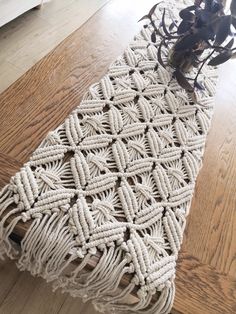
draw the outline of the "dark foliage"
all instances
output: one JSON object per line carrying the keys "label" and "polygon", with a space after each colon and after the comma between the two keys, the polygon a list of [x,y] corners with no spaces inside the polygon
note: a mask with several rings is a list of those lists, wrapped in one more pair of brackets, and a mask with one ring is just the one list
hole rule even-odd
{"label": "dark foliage", "polygon": [[[175,68],[174,75],[179,85],[189,93],[193,93],[195,88],[203,91],[204,87],[198,80],[199,74],[206,63],[212,66],[216,66],[225,62],[231,58],[235,58],[236,54],[236,48],[233,48],[236,25],[236,0],[231,0],[230,13],[232,14],[225,15],[223,5],[221,0],[195,0],[193,5],[185,8],[179,12],[180,21],[173,20],[169,26],[166,25],[166,9],[163,10],[161,23],[158,28],[154,22],[153,15],[160,2],[153,6],[147,15],[143,16],[140,20],[149,19],[153,28],[153,32],[151,35],[151,41],[156,44],[158,36],[162,38],[159,45],[157,54],[158,62],[164,67],[166,66],[163,61],[162,56],[162,49],[163,45],[167,47],[172,44],[168,60],[170,65]],[[190,70],[192,66],[199,69],[194,79],[190,79],[185,75]],[[200,58],[204,50],[208,51],[207,56],[203,59]]]}
{"label": "dark foliage", "polygon": [[176,68],[175,72],[174,73],[174,74],[179,85],[183,88],[188,92],[193,92],[193,88],[192,86],[187,79],[183,73],[179,68]]}

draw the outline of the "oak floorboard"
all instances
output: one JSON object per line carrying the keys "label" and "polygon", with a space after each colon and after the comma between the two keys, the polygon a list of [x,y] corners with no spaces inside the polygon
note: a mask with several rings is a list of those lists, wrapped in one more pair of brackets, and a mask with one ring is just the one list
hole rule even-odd
{"label": "oak floorboard", "polygon": [[[40,278],[35,278],[26,272],[18,272],[18,277],[2,303],[0,303],[0,313],[5,314],[51,314],[57,314],[66,299],[66,295],[61,294],[59,290],[54,293],[51,290],[51,286],[45,282],[46,281]],[[9,270],[13,270],[17,268],[13,264]]]}
{"label": "oak floorboard", "polygon": [[214,268],[209,265],[201,263],[197,258],[184,252],[182,248],[177,264],[176,281],[176,295],[174,305],[174,309],[175,309],[184,314],[226,314],[236,313],[236,303],[235,299],[236,295],[236,278],[217,272]]}
{"label": "oak floorboard", "polygon": [[22,165],[22,163],[15,159],[10,157],[2,152],[0,150],[0,189],[4,187],[5,185],[9,183],[9,181],[10,177],[14,175],[20,168]]}
{"label": "oak floorboard", "polygon": [[[64,39],[70,34],[77,29],[84,23],[109,0],[54,0],[49,2],[45,0],[38,10],[33,9],[26,12],[0,28],[0,47],[0,91],[1,93],[38,61],[54,48]],[[22,5],[20,4],[13,4],[14,2],[10,0],[6,1],[1,0],[1,18],[4,13],[2,10],[2,3],[7,2],[12,2],[12,6]],[[17,2],[23,2],[19,0]]]}
{"label": "oak floorboard", "polygon": [[132,1],[126,3],[122,0],[124,5],[113,1],[109,3],[79,29],[72,34],[55,49],[39,62],[9,88],[1,94],[0,104],[2,109],[0,113],[0,138],[1,148],[6,154],[23,162],[27,161],[30,155],[36,148],[48,132],[64,121],[65,117],[80,103],[83,95],[90,85],[100,79],[106,72],[110,63],[122,52],[139,28],[137,21],[144,11],[147,11],[150,5],[156,1],[151,0],[147,3],[139,2],[139,5],[133,6]]}
{"label": "oak floorboard", "polygon": [[20,273],[16,267],[15,266],[13,261],[7,260],[7,263],[6,261],[2,261],[0,260],[0,306],[0,314],[1,312],[1,305],[4,301],[12,289],[13,285],[14,286],[20,275]]}
{"label": "oak floorboard", "polygon": [[198,177],[191,209],[185,234],[184,249],[195,256],[204,263],[213,266],[217,271],[234,276],[236,276],[236,195],[235,191],[236,177],[236,95],[235,84],[236,60],[232,60],[222,66],[219,70],[219,80],[217,89],[215,110],[209,135],[208,135],[202,170]]}

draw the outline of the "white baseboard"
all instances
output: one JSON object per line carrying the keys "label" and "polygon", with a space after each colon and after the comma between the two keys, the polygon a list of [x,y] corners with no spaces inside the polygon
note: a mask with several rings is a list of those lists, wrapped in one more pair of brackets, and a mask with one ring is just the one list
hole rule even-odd
{"label": "white baseboard", "polygon": [[5,24],[14,19],[25,12],[39,5],[45,1],[39,0],[0,0],[0,27]]}

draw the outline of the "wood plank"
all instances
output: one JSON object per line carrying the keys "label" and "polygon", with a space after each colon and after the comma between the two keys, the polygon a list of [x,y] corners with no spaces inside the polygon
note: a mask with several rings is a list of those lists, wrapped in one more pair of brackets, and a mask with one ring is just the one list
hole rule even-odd
{"label": "wood plank", "polygon": [[[54,48],[63,40],[83,24],[100,8],[109,0],[92,0],[88,1],[84,0],[58,0],[48,2],[44,0],[40,10],[31,10],[20,16],[14,20],[0,28],[0,41],[1,45],[0,54],[0,93],[10,86],[13,82],[27,71],[32,66]],[[22,0],[0,0],[1,13],[0,20],[8,17],[4,13],[4,6],[8,7],[15,6],[13,13],[17,13],[17,7],[22,9],[22,3],[26,4],[23,6],[30,6],[29,2],[34,2],[40,4],[42,0],[32,0],[28,1]]]}
{"label": "wood plank", "polygon": [[68,3],[64,0],[56,0],[49,3],[45,3],[41,9],[34,12],[29,12],[28,14],[34,15],[33,26],[34,28],[34,20],[42,20],[42,25],[40,28],[36,28],[36,32],[32,31],[26,36],[21,38],[20,45],[18,50],[8,55],[6,60],[15,65],[16,66],[23,68],[24,72],[22,74],[53,49],[64,39],[83,24],[98,10],[105,4],[107,0],[99,0],[81,1],[73,0]]}
{"label": "wood plank", "polygon": [[223,65],[220,69],[220,78],[217,90],[215,111],[209,135],[207,139],[207,144],[204,158],[203,167],[198,177],[194,196],[185,234],[184,250],[195,256],[204,263],[215,267],[217,271],[234,276],[236,275],[236,261],[235,257],[236,247],[236,195],[235,191],[236,175],[236,109],[235,102],[236,96],[235,83],[236,61],[234,60]]}
{"label": "wood plank", "polygon": [[94,308],[91,302],[85,302],[87,303],[83,304],[80,298],[72,299],[72,297],[68,296],[58,313],[59,314],[96,314],[98,313]]}
{"label": "wood plank", "polygon": [[9,314],[33,314],[49,313],[54,314],[58,313],[66,298],[66,295],[62,295],[60,290],[54,293],[51,290],[51,286],[45,282],[42,278],[35,278],[27,272],[18,272],[19,276],[17,281],[12,286],[12,288],[0,306],[0,313]]}
{"label": "wood plank", "polygon": [[27,2],[23,0],[17,0],[19,1],[12,0],[4,1],[0,0],[1,13],[0,20],[0,27],[5,24],[14,19],[18,16],[31,9],[32,8],[37,6],[41,4],[41,0],[28,0]]}
{"label": "wood plank", "polygon": [[[21,312],[23,314],[37,314],[42,314],[46,313],[55,314],[59,312],[64,303],[67,298],[67,294],[62,294],[60,290],[55,291],[57,292],[52,292],[51,285],[41,278],[34,278],[33,282],[30,282],[30,286],[32,287],[32,292],[26,302],[25,302]],[[17,304],[20,300],[16,300],[14,308],[18,308]],[[29,275],[25,273],[23,276],[24,277]],[[71,299],[72,303],[74,301],[72,297]],[[26,285],[24,285],[24,289],[26,289]],[[82,302],[80,299],[80,307]],[[8,297],[12,299],[11,295]],[[19,287],[18,285],[18,289],[22,289]],[[16,291],[12,291],[12,295],[13,293]],[[28,290],[28,283],[27,288]]]}
{"label": "wood plank", "polygon": [[[230,277],[221,274],[215,271],[215,269],[207,265],[202,264],[195,258],[182,251],[178,260],[176,284],[176,297],[172,314],[184,313],[185,314],[197,314],[201,313],[208,314],[235,313],[236,307],[235,299],[236,281]],[[25,300],[20,308],[22,313],[30,313],[30,310],[36,306],[35,313],[68,313],[75,313],[76,307],[79,313],[85,313],[82,311],[88,311],[88,313],[93,313],[90,301],[83,306],[81,299],[74,299],[65,295],[61,295],[59,291],[52,293],[50,286],[42,279],[30,277],[28,273],[21,274],[18,280],[16,268],[11,263],[6,263],[5,267],[16,276],[17,282],[13,284],[13,288],[10,292],[0,308],[0,312],[4,309],[5,313],[11,313],[10,309],[18,308],[19,299],[14,295],[21,285],[21,300]],[[30,298],[27,297],[30,290]]]}
{"label": "wood plank", "polygon": [[[0,66],[1,70],[0,75],[0,93],[3,91],[15,81],[23,74],[22,69],[19,68],[6,61],[4,61],[4,63],[0,61]],[[1,55],[0,57],[1,59]]]}
{"label": "wood plank", "polygon": [[0,279],[1,277],[0,284],[0,313],[2,313],[1,310],[1,305],[9,294],[19,277],[20,275],[20,273],[15,266],[15,264],[14,262],[7,259],[7,261],[1,261],[0,259]]}
{"label": "wood plank", "polygon": [[236,297],[235,293],[236,289],[236,279],[228,275],[225,275],[218,272],[212,267],[202,263],[196,258],[182,251],[181,251],[178,262],[176,277],[176,295],[174,305],[174,309],[177,309],[180,313],[189,314],[198,314],[202,313],[207,314],[230,314],[236,313]]}
{"label": "wood plank", "polygon": [[106,5],[94,19],[91,19],[78,30],[71,35],[46,57],[41,60],[30,70],[8,89],[0,95],[0,105],[2,109],[0,113],[0,140],[1,148],[6,154],[23,162],[27,161],[30,155],[49,131],[59,125],[72,110],[74,108],[79,105],[81,99],[84,93],[89,86],[100,79],[106,72],[109,64],[120,54],[140,27],[137,22],[142,13],[147,11],[155,1],[144,2],[140,1],[138,5],[133,5],[132,1],[113,1]]}
{"label": "wood plank", "polygon": [[21,313],[22,310],[25,304],[30,297],[33,292],[35,288],[34,283],[34,278],[28,273],[20,273],[18,280],[16,281],[8,295],[6,297],[1,305],[0,309],[0,313],[8,314],[18,312],[16,313]]}
{"label": "wood plank", "polygon": [[0,150],[0,189],[4,187],[7,183],[8,184],[11,177],[12,176],[18,171],[22,165],[22,163],[15,159],[10,157],[2,152]]}
{"label": "wood plank", "polygon": [[86,301],[85,305],[80,298],[75,298],[71,297],[67,294],[62,294],[60,290],[52,293],[51,285],[47,283],[41,278],[33,277],[27,272],[19,272],[15,266],[13,261],[7,260],[4,262],[0,262],[0,313],[3,314],[73,314],[98,314],[91,303]]}

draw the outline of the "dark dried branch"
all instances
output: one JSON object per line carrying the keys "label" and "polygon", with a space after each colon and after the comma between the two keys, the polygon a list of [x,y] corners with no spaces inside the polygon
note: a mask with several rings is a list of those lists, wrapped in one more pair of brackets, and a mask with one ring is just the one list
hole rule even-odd
{"label": "dark dried branch", "polygon": [[[141,19],[149,19],[153,30],[151,34],[151,41],[156,45],[158,35],[162,39],[157,52],[158,63],[165,67],[162,56],[163,54],[163,45],[166,47],[173,44],[168,57],[168,61],[171,66],[175,68],[174,75],[178,83],[188,92],[193,93],[194,87],[203,91],[204,87],[198,80],[198,77],[206,63],[213,66],[223,63],[230,59],[236,57],[236,47],[233,49],[234,41],[234,34],[232,33],[231,26],[236,29],[236,0],[232,0],[231,5],[231,15],[225,15],[223,11],[222,0],[195,0],[194,5],[185,8],[179,12],[180,20],[178,23],[172,16],[170,11],[169,14],[172,21],[168,26],[166,23],[166,9],[163,10],[161,21],[158,27],[153,15],[159,3],[152,7],[148,14]],[[199,68],[194,79],[188,77],[184,74],[189,71],[192,67]],[[202,60],[200,57],[206,48],[211,52]],[[213,53],[218,53],[214,58]]]}

